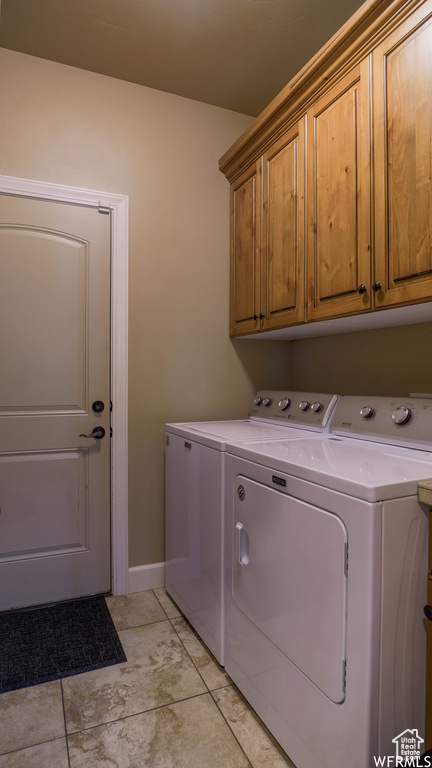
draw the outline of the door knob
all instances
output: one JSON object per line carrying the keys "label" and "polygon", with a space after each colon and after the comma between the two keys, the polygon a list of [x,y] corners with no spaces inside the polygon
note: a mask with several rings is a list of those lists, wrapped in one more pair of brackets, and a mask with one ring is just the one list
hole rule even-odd
{"label": "door knob", "polygon": [[357,289],[359,294],[363,294],[366,293],[366,286],[364,284],[360,284]]}
{"label": "door knob", "polygon": [[372,288],[374,292],[378,292],[381,288],[381,285],[379,281],[374,281],[373,285],[372,283]]}
{"label": "door knob", "polygon": [[105,434],[105,430],[104,428],[100,426],[95,426],[97,427],[94,427],[91,433],[91,434],[84,435],[86,434],[80,434],[79,436],[87,438],[101,439],[103,438]]}

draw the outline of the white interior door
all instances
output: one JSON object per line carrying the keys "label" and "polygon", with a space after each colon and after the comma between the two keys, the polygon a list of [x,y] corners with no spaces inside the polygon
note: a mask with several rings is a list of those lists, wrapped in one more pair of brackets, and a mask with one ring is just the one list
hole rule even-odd
{"label": "white interior door", "polygon": [[[110,220],[95,208],[0,194],[0,610],[110,591]],[[87,437],[96,426],[106,431],[101,439]],[[92,407],[98,400],[104,404],[102,412]]]}

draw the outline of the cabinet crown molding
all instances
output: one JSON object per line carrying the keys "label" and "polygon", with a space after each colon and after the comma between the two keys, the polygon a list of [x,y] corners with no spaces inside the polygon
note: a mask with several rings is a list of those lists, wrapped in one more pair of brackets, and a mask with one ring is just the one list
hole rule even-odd
{"label": "cabinet crown molding", "polygon": [[425,3],[416,0],[368,0],[360,8],[296,75],[290,81],[219,160],[219,169],[230,182],[234,181],[251,162],[255,161],[272,143],[306,112],[310,104],[314,100],[326,89],[347,73],[353,66],[370,53],[373,49],[390,31],[413,11]]}

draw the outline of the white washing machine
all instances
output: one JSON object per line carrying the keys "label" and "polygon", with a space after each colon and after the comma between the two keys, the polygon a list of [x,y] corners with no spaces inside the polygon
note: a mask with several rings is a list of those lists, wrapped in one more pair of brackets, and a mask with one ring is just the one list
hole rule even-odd
{"label": "white washing machine", "polygon": [[[424,737],[426,630],[423,608],[426,602],[428,511],[417,499],[417,481],[432,477],[432,400],[342,397],[332,417],[332,435],[326,439],[240,443],[229,446],[226,461],[226,670],[298,768],[371,768],[376,765],[393,765],[403,746],[402,735]],[[393,760],[376,762],[391,755]]]}
{"label": "white washing machine", "polygon": [[248,419],[212,422],[166,424],[166,589],[220,663],[224,666],[224,487],[226,450],[229,441],[249,440],[296,439],[300,436],[309,439],[329,432],[331,416],[337,400],[335,395],[302,392],[272,391],[258,391],[250,408]]}

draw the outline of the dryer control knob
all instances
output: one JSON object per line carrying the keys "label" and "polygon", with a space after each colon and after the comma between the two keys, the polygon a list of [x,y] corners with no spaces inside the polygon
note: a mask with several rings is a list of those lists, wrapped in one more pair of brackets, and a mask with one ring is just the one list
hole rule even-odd
{"label": "dryer control knob", "polygon": [[409,422],[412,416],[412,412],[408,407],[400,406],[393,412],[392,417],[393,422],[397,425],[403,425]]}
{"label": "dryer control knob", "polygon": [[258,396],[256,397],[255,397],[253,401],[254,405],[261,405],[262,402],[262,398]]}
{"label": "dryer control knob", "polygon": [[282,411],[286,411],[289,407],[291,402],[289,398],[282,398],[279,403],[279,407]]}
{"label": "dryer control knob", "polygon": [[371,406],[367,405],[361,408],[360,412],[360,416],[364,419],[369,419],[373,417],[375,413],[374,409]]}
{"label": "dryer control knob", "polygon": [[265,407],[269,407],[272,403],[272,402],[271,398],[267,397],[263,399],[262,403]]}
{"label": "dryer control knob", "polygon": [[317,413],[321,411],[323,406],[322,405],[320,402],[316,401],[317,402],[312,403],[311,407],[311,411],[315,413]]}
{"label": "dryer control knob", "polygon": [[307,401],[302,401],[299,405],[299,409],[304,412],[308,410],[310,406],[310,403]]}

